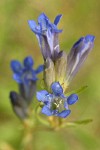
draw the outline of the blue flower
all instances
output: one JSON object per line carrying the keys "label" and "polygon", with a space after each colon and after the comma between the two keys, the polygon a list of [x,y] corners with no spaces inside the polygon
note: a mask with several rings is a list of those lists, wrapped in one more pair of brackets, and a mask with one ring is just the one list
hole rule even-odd
{"label": "blue flower", "polygon": [[69,53],[67,58],[67,62],[68,66],[66,67],[68,67],[67,74],[67,78],[68,82],[72,80],[72,79],[76,74],[86,59],[89,53],[92,49],[94,45],[94,41],[95,37],[92,35],[86,35],[86,36],[79,39],[73,46]]}
{"label": "blue flower", "polygon": [[19,61],[15,60],[12,60],[11,63],[11,68],[14,73],[13,77],[16,82],[18,83],[19,89],[19,95],[17,92],[13,91],[10,92],[10,98],[12,106],[13,109],[17,116],[21,119],[25,119],[28,115],[28,108],[33,99],[33,97],[36,91],[37,74],[38,74],[43,71],[44,66],[42,65],[41,65],[35,70],[34,68],[33,70],[34,62],[31,56],[24,58],[23,64],[22,65]]}
{"label": "blue flower", "polygon": [[38,74],[43,71],[43,65],[40,65],[35,71],[33,68],[34,62],[32,58],[33,57],[28,56],[30,57],[26,57],[24,60],[23,64],[20,63],[20,62],[16,60],[12,60],[11,63],[11,68],[14,73],[13,77],[16,82],[21,83],[28,83],[30,81],[35,81],[39,78],[37,78],[37,74]]}
{"label": "blue flower", "polygon": [[62,33],[62,30],[59,30],[57,27],[58,24],[62,16],[63,15],[60,15],[56,16],[55,21],[54,19],[54,23],[51,23],[48,17],[43,13],[38,17],[38,26],[34,20],[29,20],[28,23],[30,27],[31,30],[35,33],[39,43],[40,49],[41,47],[42,54],[45,60],[48,57],[53,59],[57,57],[57,55],[59,52],[59,46],[58,35],[61,31]]}
{"label": "blue flower", "polygon": [[62,118],[66,118],[71,112],[71,111],[68,107],[68,105],[71,105],[77,102],[78,98],[79,97],[75,94],[72,94],[68,97],[65,96],[63,92],[63,90],[60,84],[58,83],[60,82],[55,82],[53,83],[52,83],[51,87],[52,93],[47,92],[49,91],[44,90],[37,92],[37,98],[39,102],[43,102],[44,105],[42,109],[42,113],[48,116],[57,116]]}
{"label": "blue flower", "polygon": [[13,76],[14,80],[18,83],[19,88],[19,92],[20,92],[22,98],[25,99],[25,100],[28,106],[30,104],[36,91],[36,84],[38,77],[37,79],[37,74],[38,74],[43,71],[44,66],[42,65],[41,65],[35,70],[34,68],[33,70],[34,62],[32,58],[33,57],[28,56],[30,57],[26,57],[23,62],[23,63],[22,65],[19,61],[15,60],[12,60],[11,63],[11,68],[14,73]]}

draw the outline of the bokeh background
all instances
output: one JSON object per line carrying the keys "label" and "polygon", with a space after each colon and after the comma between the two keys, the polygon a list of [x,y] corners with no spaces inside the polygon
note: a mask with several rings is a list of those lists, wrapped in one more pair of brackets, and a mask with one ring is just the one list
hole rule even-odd
{"label": "bokeh background", "polygon": [[22,135],[20,128],[21,123],[15,115],[12,110],[9,98],[9,93],[12,89],[18,91],[16,82],[12,78],[12,73],[10,67],[10,61],[13,59],[23,60],[25,56],[32,56],[35,61],[35,68],[38,65],[43,63],[42,55],[41,55],[37,40],[34,34],[30,30],[28,25],[27,20],[32,19],[37,20],[38,15],[42,12],[46,13],[49,18],[53,21],[56,15],[61,13],[63,16],[59,25],[59,28],[64,30],[60,36],[60,46],[62,50],[69,51],[73,44],[77,40],[82,36],[84,36],[88,34],[92,34],[96,36],[95,45],[93,50],[86,61],[84,65],[78,73],[70,85],[69,90],[76,89],[84,85],[88,85],[89,86],[87,90],[80,94],[79,102],[71,108],[72,112],[67,121],[79,120],[88,118],[93,119],[93,122],[86,125],[82,125],[75,127],[69,127],[63,130],[57,132],[51,131],[38,131],[35,135],[35,141],[33,141],[36,147],[32,149],[35,150],[84,150],[100,150],[100,0],[90,0],[52,0],[0,0],[0,143],[0,150],[3,148],[3,150],[8,150],[6,146],[2,147],[1,145],[5,145],[6,142],[17,150],[19,150],[19,146],[21,141]]}

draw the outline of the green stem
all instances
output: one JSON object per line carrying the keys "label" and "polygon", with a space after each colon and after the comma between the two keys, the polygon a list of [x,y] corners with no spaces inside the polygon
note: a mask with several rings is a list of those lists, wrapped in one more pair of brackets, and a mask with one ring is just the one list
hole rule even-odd
{"label": "green stem", "polygon": [[35,135],[34,137],[35,131],[35,129],[33,128],[35,128],[33,123],[31,122],[29,121],[31,120],[26,120],[22,123],[24,123],[23,133],[23,137],[21,145],[21,150],[31,150],[35,149],[35,146],[34,143],[35,145],[34,140]]}

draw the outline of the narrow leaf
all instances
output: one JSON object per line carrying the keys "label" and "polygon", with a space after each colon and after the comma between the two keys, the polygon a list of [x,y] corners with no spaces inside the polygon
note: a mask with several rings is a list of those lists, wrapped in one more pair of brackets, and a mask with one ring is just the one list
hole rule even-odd
{"label": "narrow leaf", "polygon": [[84,119],[86,120],[82,120],[71,122],[67,122],[62,124],[61,127],[62,128],[69,127],[73,127],[79,125],[85,125],[93,121],[92,119]]}
{"label": "narrow leaf", "polygon": [[78,125],[78,124],[80,125],[83,124],[81,125],[86,124],[87,124],[93,121],[92,119],[87,119],[85,120],[81,120],[73,122]]}
{"label": "narrow leaf", "polygon": [[79,94],[88,88],[88,86],[86,85],[84,86],[83,86],[80,88],[67,93],[67,96],[73,94],[73,93],[78,94]]}

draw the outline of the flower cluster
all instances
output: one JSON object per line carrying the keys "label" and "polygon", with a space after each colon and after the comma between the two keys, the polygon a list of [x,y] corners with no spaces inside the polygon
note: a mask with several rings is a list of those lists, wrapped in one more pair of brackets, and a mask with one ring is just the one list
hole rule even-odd
{"label": "flower cluster", "polygon": [[62,16],[63,15],[59,15],[55,18],[54,23],[51,23],[48,17],[43,13],[38,17],[38,24],[33,20],[29,20],[28,23],[30,27],[30,28],[35,34],[38,40],[39,44],[44,60],[44,76],[45,88],[48,90],[44,90],[37,92],[37,97],[38,101],[43,102],[43,104],[42,113],[48,116],[53,116],[51,115],[58,116],[64,118],[68,116],[69,115],[71,111],[69,110],[68,105],[74,104],[78,99],[78,96],[74,93],[68,97],[64,95],[68,86],[70,82],[76,74],[84,62],[92,48],[93,48],[94,42],[95,37],[92,35],[86,35],[85,37],[81,37],[73,46],[68,54],[67,55],[65,51],[60,51],[58,36],[62,31],[57,28],[57,26]]}
{"label": "flower cluster", "polygon": [[44,66],[42,65],[41,65],[35,70],[34,68],[33,70],[34,62],[32,58],[32,57],[29,56],[24,59],[24,60],[22,65],[19,61],[15,60],[12,60],[11,63],[11,68],[14,74],[13,75],[14,80],[18,83],[19,89],[20,94],[18,94],[14,91],[11,91],[10,93],[10,97],[12,104],[14,110],[17,115],[21,118],[26,118],[27,114],[28,114],[27,109],[32,100],[34,95],[36,91],[36,85],[37,79],[38,81],[37,74],[38,74],[43,71]]}
{"label": "flower cluster", "polygon": [[51,22],[47,16],[43,13],[38,17],[38,23],[37,23],[33,20],[29,20],[28,23],[30,28],[35,34],[38,40],[41,51],[44,61],[44,65],[40,65],[37,69],[33,69],[34,62],[32,58],[31,57],[27,57],[24,59],[23,64],[16,60],[11,61],[11,68],[14,74],[13,75],[14,80],[18,83],[19,89],[19,94],[13,91],[10,93],[10,97],[13,108],[15,112],[21,119],[26,118],[27,114],[27,109],[33,98],[33,96],[36,91],[37,74],[43,71],[44,71],[43,78],[44,84],[45,86],[43,90],[37,92],[36,95],[37,100],[41,103],[42,103],[42,108],[41,112],[46,115],[49,116],[55,116],[63,118],[66,118],[71,112],[70,108],[69,110],[69,105],[71,105],[77,102],[79,98],[77,94],[76,93],[70,94],[72,95],[67,96],[66,91],[69,85],[69,84],[80,68],[83,64],[92,48],[93,48],[94,42],[95,37],[92,35],[87,35],[83,37],[80,38],[72,47],[68,54],[64,51],[60,51],[59,40],[59,34],[63,31],[57,28],[58,24],[62,16],[61,14],[56,17],[53,24]]}

